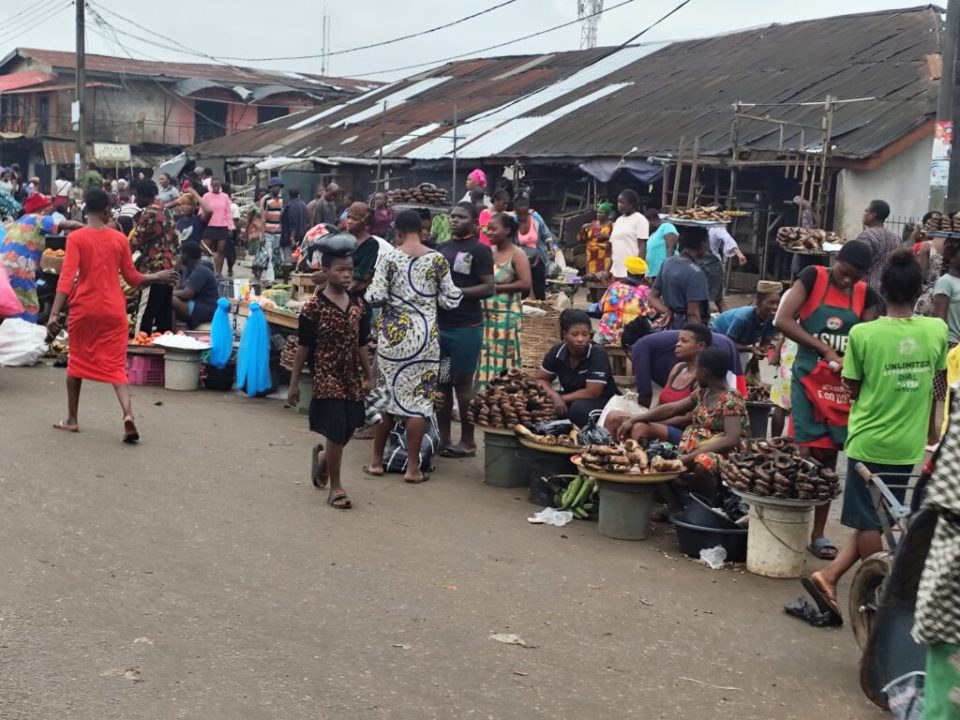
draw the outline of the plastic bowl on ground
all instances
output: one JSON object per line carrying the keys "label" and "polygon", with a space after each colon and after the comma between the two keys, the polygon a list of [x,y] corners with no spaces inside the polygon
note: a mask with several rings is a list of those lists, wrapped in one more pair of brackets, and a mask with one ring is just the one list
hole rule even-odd
{"label": "plastic bowl on ground", "polygon": [[741,529],[726,517],[713,510],[711,505],[704,497],[696,493],[689,493],[690,500],[682,514],[682,519],[690,524],[704,528],[727,529]]}
{"label": "plastic bowl on ground", "polygon": [[699,558],[700,550],[712,548],[718,545],[722,546],[726,549],[728,562],[746,562],[748,529],[723,529],[703,527],[690,523],[684,519],[684,513],[675,513],[670,518],[671,522],[676,528],[680,548],[683,553],[694,558]]}

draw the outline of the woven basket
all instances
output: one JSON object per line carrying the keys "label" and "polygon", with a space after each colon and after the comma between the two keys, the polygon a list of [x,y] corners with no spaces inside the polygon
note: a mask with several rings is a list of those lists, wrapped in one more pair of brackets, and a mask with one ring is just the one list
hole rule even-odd
{"label": "woven basket", "polygon": [[547,314],[543,316],[524,314],[520,339],[522,366],[528,369],[537,369],[541,367],[544,356],[549,349],[559,341],[559,321],[560,313],[552,309],[548,309],[539,304],[537,306],[547,310]]}

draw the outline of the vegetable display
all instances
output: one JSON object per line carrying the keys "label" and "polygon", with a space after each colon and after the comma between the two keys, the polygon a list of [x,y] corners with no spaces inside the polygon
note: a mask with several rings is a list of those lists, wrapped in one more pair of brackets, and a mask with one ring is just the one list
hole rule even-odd
{"label": "vegetable display", "polygon": [[483,427],[515,429],[518,424],[529,424],[541,421],[556,419],[556,410],[546,391],[536,380],[517,369],[513,369],[491,381],[485,391],[476,394],[470,404],[466,414],[467,420]]}
{"label": "vegetable display", "polygon": [[773,498],[805,500],[829,500],[839,495],[839,480],[836,472],[809,458],[801,457],[796,446],[782,437],[766,440],[755,440],[744,442],[738,452],[731,453],[724,464],[721,475],[728,485],[740,491]]}
{"label": "vegetable display", "polygon": [[599,487],[593,477],[579,475],[572,478],[566,488],[556,494],[554,498],[555,508],[562,510],[569,510],[578,518],[584,520],[590,519],[599,509]]}

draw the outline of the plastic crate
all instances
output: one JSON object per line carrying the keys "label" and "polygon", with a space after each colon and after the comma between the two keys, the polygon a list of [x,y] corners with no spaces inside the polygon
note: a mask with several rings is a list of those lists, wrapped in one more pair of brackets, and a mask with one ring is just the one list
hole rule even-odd
{"label": "plastic crate", "polygon": [[127,372],[129,385],[138,386],[164,386],[164,355],[145,355],[127,354]]}

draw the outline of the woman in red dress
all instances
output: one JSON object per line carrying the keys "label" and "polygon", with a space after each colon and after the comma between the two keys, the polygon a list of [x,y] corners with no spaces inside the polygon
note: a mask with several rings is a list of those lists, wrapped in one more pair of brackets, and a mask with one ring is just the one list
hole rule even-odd
{"label": "woman in red dress", "polygon": [[67,371],[68,418],[53,425],[55,429],[78,433],[78,404],[83,379],[113,384],[123,412],[124,442],[135,443],[140,439],[133,417],[126,373],[126,357],[129,329],[125,297],[119,282],[118,274],[122,274],[127,283],[135,288],[145,284],[177,282],[177,272],[167,270],[145,275],[138,272],[134,267],[127,239],[122,233],[106,226],[111,217],[110,199],[104,191],[95,188],[85,195],[88,225],[70,235],[48,327],[49,336],[56,336],[62,328],[59,317],[65,305],[69,304],[68,326],[70,347]]}

